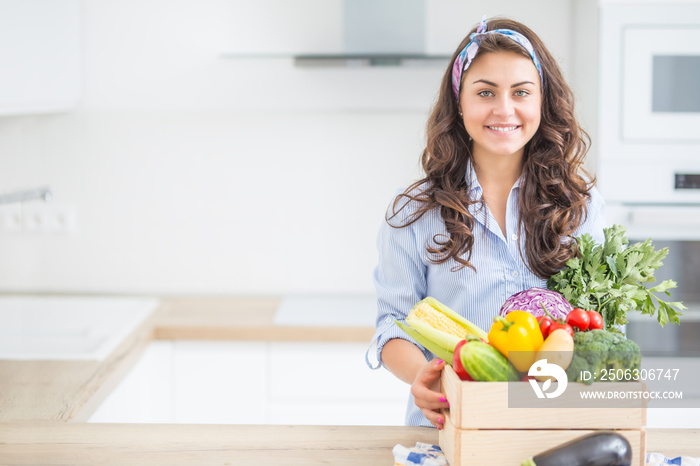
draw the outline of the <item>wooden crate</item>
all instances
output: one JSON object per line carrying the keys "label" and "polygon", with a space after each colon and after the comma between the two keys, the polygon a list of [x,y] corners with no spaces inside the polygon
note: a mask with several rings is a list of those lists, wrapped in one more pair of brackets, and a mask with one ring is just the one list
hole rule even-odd
{"label": "wooden crate", "polygon": [[[527,458],[547,449],[596,430],[617,430],[629,440],[634,452],[633,465],[644,466],[645,446],[643,427],[646,423],[646,409],[640,400],[611,400],[605,408],[573,407],[582,404],[571,401],[581,398],[580,392],[593,389],[581,383],[569,383],[565,392],[558,398],[536,399],[529,382],[462,382],[452,368],[448,364],[442,372],[442,386],[451,407],[446,413],[445,428],[439,432],[439,442],[451,466],[459,466],[477,464],[511,464],[518,465]],[[606,390],[643,390],[643,385],[635,382],[605,383]],[[533,407],[509,407],[509,403],[521,406],[525,404]],[[595,406],[603,406],[603,402],[598,400]]]}

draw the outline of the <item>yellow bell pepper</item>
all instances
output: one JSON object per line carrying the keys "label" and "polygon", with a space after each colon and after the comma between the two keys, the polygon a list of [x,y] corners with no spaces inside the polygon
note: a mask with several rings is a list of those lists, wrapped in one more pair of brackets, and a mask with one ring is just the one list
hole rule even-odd
{"label": "yellow bell pepper", "polygon": [[505,318],[501,316],[494,317],[494,322],[488,334],[488,341],[493,346],[510,361],[513,366],[520,372],[528,371],[530,367],[535,361],[536,355],[543,343],[543,337],[536,318],[525,311],[516,310],[508,313]]}

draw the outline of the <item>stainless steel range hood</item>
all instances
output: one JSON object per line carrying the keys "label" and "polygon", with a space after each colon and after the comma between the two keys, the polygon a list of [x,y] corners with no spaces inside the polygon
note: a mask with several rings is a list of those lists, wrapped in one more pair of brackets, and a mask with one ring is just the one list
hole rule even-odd
{"label": "stainless steel range hood", "polygon": [[426,31],[427,27],[425,18],[426,6],[425,0],[343,0],[343,50],[340,54],[295,55],[294,60],[296,66],[344,66],[351,67],[374,66],[430,66],[434,65],[445,66],[450,57],[446,55],[429,55],[425,53]]}

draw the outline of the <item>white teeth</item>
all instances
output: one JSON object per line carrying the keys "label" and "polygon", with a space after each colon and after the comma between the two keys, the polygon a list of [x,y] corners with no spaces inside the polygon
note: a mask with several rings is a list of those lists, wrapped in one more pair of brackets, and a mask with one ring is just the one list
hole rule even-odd
{"label": "white teeth", "polygon": [[519,126],[503,127],[497,127],[489,126],[488,128],[492,130],[503,132],[511,131],[517,129],[518,127]]}

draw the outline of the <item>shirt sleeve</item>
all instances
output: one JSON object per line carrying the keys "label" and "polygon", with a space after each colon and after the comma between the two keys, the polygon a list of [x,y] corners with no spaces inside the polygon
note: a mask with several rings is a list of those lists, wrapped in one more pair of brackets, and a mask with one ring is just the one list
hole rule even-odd
{"label": "shirt sleeve", "polygon": [[395,320],[404,321],[408,313],[416,303],[426,297],[426,267],[421,258],[422,246],[416,232],[419,221],[407,226],[401,227],[410,213],[410,206],[406,206],[390,223],[383,221],[377,237],[378,263],[373,276],[377,297],[378,312],[373,344],[376,340],[376,363],[372,364],[367,357],[367,364],[374,369],[382,366],[381,353],[384,345],[391,339],[401,338],[416,344],[424,353],[428,359],[431,357],[429,352],[407,335],[395,324]]}

